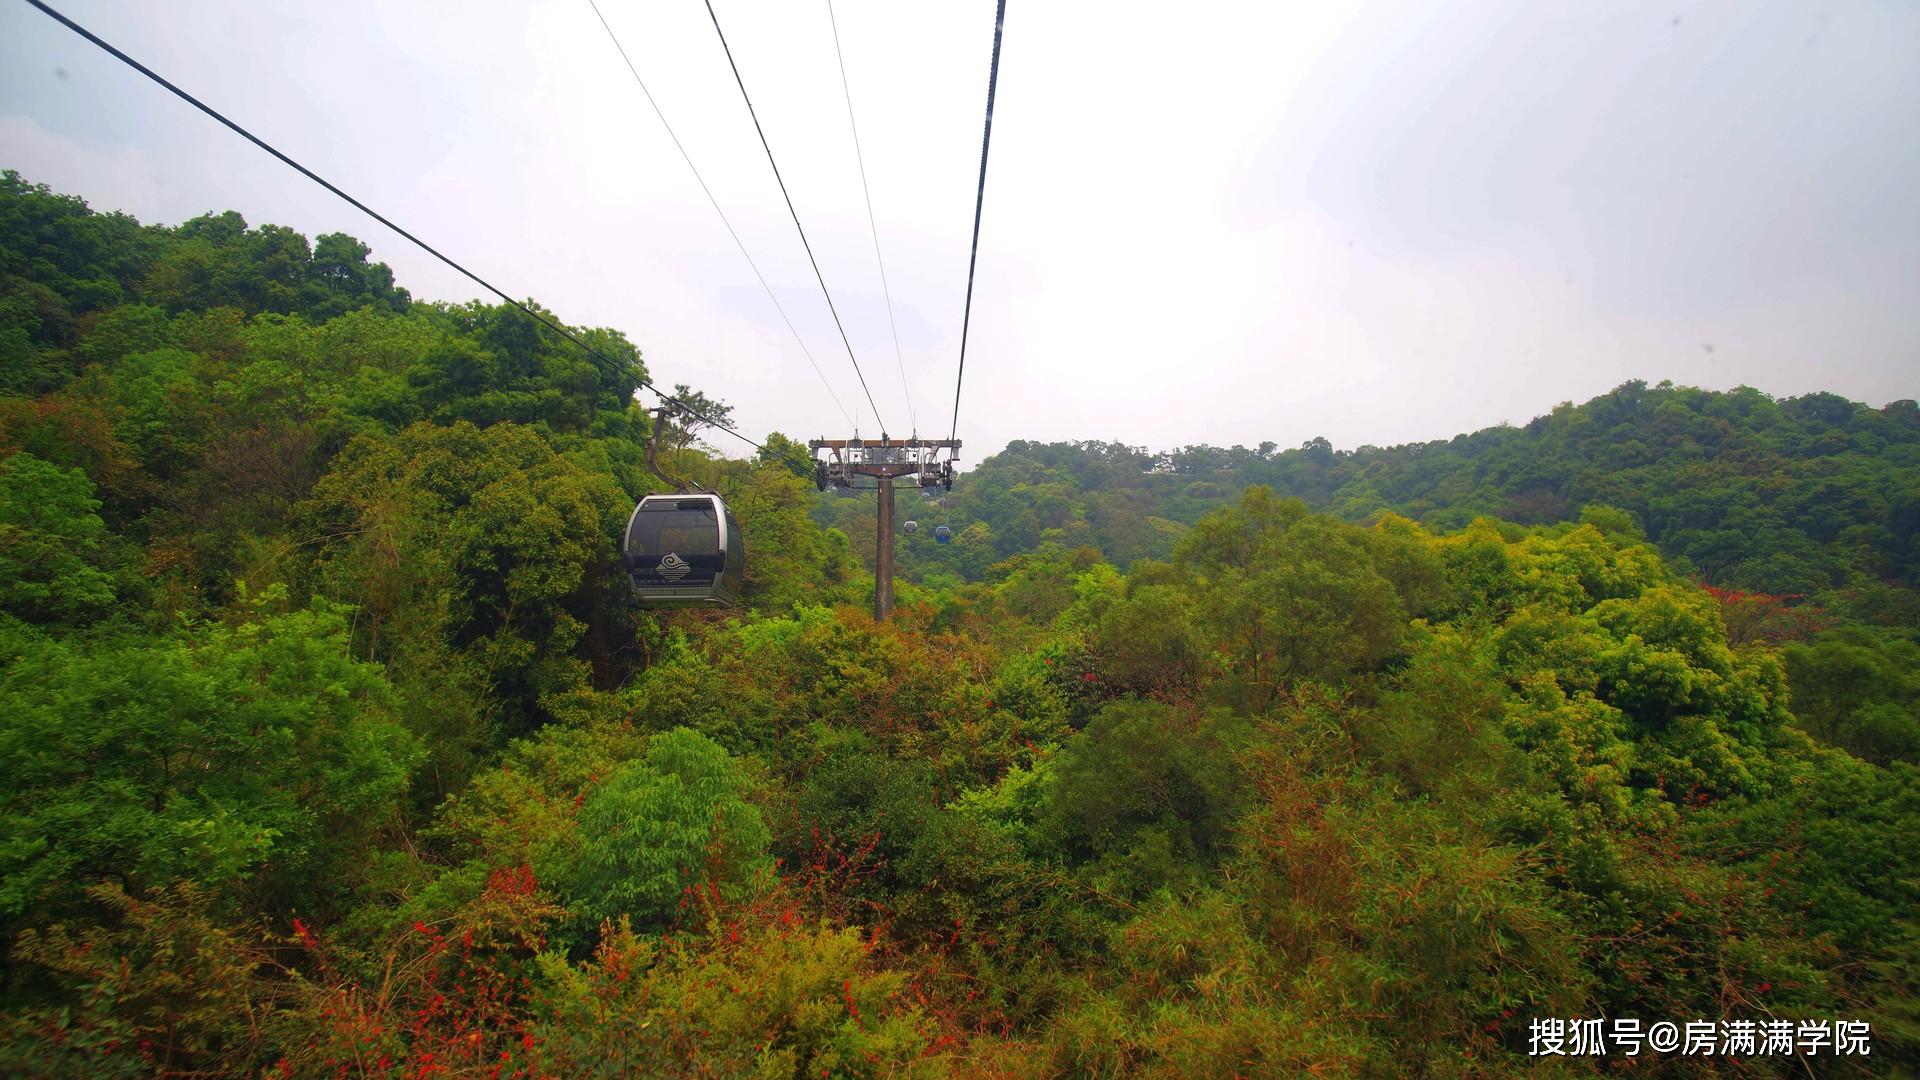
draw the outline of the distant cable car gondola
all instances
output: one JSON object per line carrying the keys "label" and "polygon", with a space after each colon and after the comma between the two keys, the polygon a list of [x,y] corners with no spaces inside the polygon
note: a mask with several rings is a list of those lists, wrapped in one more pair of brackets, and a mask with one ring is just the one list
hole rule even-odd
{"label": "distant cable car gondola", "polygon": [[718,495],[707,493],[672,493],[644,496],[630,517],[623,545],[623,563],[633,588],[643,607],[728,606],[737,603],[744,566],[744,547],[737,521]]}
{"label": "distant cable car gondola", "polygon": [[917,533],[919,527],[917,521],[913,520],[906,520],[903,525],[903,531],[908,534],[912,534]]}
{"label": "distant cable car gondola", "polygon": [[934,533],[935,538],[938,543],[945,544],[951,542],[952,534],[950,528],[944,524],[935,528]]}

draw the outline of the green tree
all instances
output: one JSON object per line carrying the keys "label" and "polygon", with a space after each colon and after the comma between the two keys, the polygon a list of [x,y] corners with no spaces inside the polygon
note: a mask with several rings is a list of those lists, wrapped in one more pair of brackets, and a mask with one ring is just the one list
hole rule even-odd
{"label": "green tree", "polygon": [[1914,674],[1920,667],[1920,646],[1910,641],[1891,640],[1859,628],[1832,630],[1810,644],[1793,643],[1783,653],[1792,694],[1792,710],[1801,727],[1817,738],[1877,764],[1920,758],[1920,681]]}
{"label": "green tree", "polygon": [[[611,622],[599,612],[618,595],[598,586],[612,580],[613,543],[632,505],[606,475],[590,473],[558,454],[535,431],[516,425],[438,427],[421,423],[390,437],[363,435],[344,449],[301,510],[308,536],[318,541],[318,583],[328,594],[356,604],[355,635],[365,653],[393,664],[404,682],[482,677],[512,730],[521,731],[552,712],[558,699],[590,685],[593,663],[577,654],[590,627]],[[464,659],[447,666],[449,651]]]}
{"label": "green tree", "polygon": [[670,416],[667,426],[659,435],[660,444],[664,449],[683,450],[693,445],[703,431],[732,426],[732,407],[718,398],[711,398],[683,383],[674,385],[672,397],[677,404],[675,415]]}
{"label": "green tree", "polygon": [[1096,862],[1091,872],[1112,887],[1136,895],[1180,884],[1202,861],[1217,857],[1229,846],[1231,823],[1241,805],[1244,785],[1232,757],[1244,737],[1243,725],[1228,716],[1210,716],[1196,726],[1167,706],[1142,702],[1117,702],[1106,707],[1066,745],[1053,769],[1053,782],[1039,830],[1042,840],[1076,862]]}
{"label": "green tree", "polygon": [[1202,575],[1196,590],[1207,643],[1225,665],[1222,689],[1235,701],[1258,710],[1282,680],[1303,677],[1334,679],[1378,664],[1398,647],[1405,627],[1404,609],[1393,585],[1376,570],[1367,532],[1331,519],[1308,515],[1298,500],[1275,500],[1266,488],[1249,488],[1235,507],[1219,509],[1201,521],[1176,549],[1175,559]]}
{"label": "green tree", "polygon": [[8,839],[0,849],[0,919],[43,918],[70,910],[88,883],[112,880],[142,891],[180,879],[226,890],[242,875],[261,873],[262,900],[311,906],[352,886],[367,848],[395,816],[420,748],[391,716],[391,693],[378,668],[349,658],[345,619],[320,607],[199,632],[190,639],[67,641],[15,637],[6,644],[11,660],[0,672],[0,693],[11,703],[0,731],[0,764],[10,781],[0,796],[0,825]]}
{"label": "green tree", "polygon": [[763,445],[756,455],[756,460],[764,464],[778,463],[803,480],[811,481],[814,476],[814,461],[812,453],[806,444],[789,438],[780,432],[770,432],[766,437]]}
{"label": "green tree", "polygon": [[92,484],[79,469],[65,469],[20,450],[0,462],[0,609],[32,621],[80,620],[103,612],[115,599],[115,578],[102,565],[106,532]]}
{"label": "green tree", "polygon": [[671,921],[690,888],[712,888],[733,896],[761,881],[772,867],[766,852],[770,835],[759,811],[742,798],[743,780],[735,763],[722,747],[694,731],[678,729],[655,736],[643,758],[616,771],[587,795],[579,814],[581,845],[566,888],[583,916],[594,922],[626,916],[651,927]]}

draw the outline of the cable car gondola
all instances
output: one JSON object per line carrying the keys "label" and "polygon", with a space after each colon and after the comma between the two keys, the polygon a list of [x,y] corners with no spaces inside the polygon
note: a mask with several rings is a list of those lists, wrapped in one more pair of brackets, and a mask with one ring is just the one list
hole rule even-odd
{"label": "cable car gondola", "polygon": [[952,536],[951,529],[945,525],[941,525],[935,528],[934,533],[935,538],[938,543],[945,544],[951,542]]}
{"label": "cable car gondola", "polygon": [[919,526],[917,521],[909,519],[903,524],[903,531],[908,534],[912,534],[917,533]]}
{"label": "cable car gondola", "polygon": [[739,525],[719,495],[708,493],[674,493],[645,496],[633,511],[624,536],[622,561],[641,606],[659,608],[713,606],[730,606],[737,603],[744,567],[744,548]]}

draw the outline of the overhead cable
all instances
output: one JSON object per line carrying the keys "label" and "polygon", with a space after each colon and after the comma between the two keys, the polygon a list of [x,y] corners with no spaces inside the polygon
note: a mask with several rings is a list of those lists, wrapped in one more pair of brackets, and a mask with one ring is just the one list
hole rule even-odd
{"label": "overhead cable", "polygon": [[423,250],[537,322],[558,333],[604,363],[607,374],[624,374],[666,402],[675,405],[691,416],[763,451],[766,446],[703,414],[681,400],[660,390],[626,365],[600,351],[569,328],[511,296],[278,149],[42,1],[25,1],[99,48],[140,73]]}
{"label": "overhead cable", "polygon": [[753,123],[799,235],[835,323],[875,418],[885,438],[886,426],[879,413],[823,277],[765,135],[710,0],[705,0],[705,4]]}
{"label": "overhead cable", "polygon": [[1001,51],[1002,29],[1006,0],[998,0],[986,107],[981,160],[976,198],[976,210],[972,237],[962,335],[954,401],[953,422],[950,439],[957,435],[957,420],[970,322],[970,311],[974,285],[979,235],[999,61]]}
{"label": "overhead cable", "polygon": [[587,0],[644,96],[715,210],[736,246],[748,263],[785,324],[836,406],[851,427],[854,423],[773,291],[675,132],[612,28],[594,0]]}
{"label": "overhead cable", "polygon": [[859,139],[849,84],[832,4],[832,0],[826,2],[840,71],[857,161],[859,168],[879,272],[901,379],[902,393],[909,411],[911,429],[917,436],[917,420],[904,367],[904,363],[878,236],[870,190]]}

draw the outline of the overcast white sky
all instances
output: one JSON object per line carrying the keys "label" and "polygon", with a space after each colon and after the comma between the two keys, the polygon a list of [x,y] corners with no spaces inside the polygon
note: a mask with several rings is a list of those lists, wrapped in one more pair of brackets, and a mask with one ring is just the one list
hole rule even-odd
{"label": "overcast white sky", "polygon": [[[1920,5],[1886,2],[1273,2],[1201,5],[1010,0],[960,430],[971,462],[1014,439],[1107,438],[1161,449],[1191,443],[1388,445],[1525,419],[1635,377],[1791,395],[1825,388],[1876,405],[1920,392]],[[840,435],[847,425],[633,84],[586,1],[65,2],[54,5],[511,292],[536,297],[571,322],[619,327],[640,345],[658,383],[684,382],[731,402],[746,434]],[[907,373],[896,365],[823,0],[714,0],[888,430],[941,435],[950,418],[994,2],[835,0]],[[250,221],[361,236],[419,298],[468,300],[477,288],[16,0],[0,0],[0,166],[153,222],[236,208]],[[603,0],[602,7],[863,435],[877,432],[699,0]]]}

